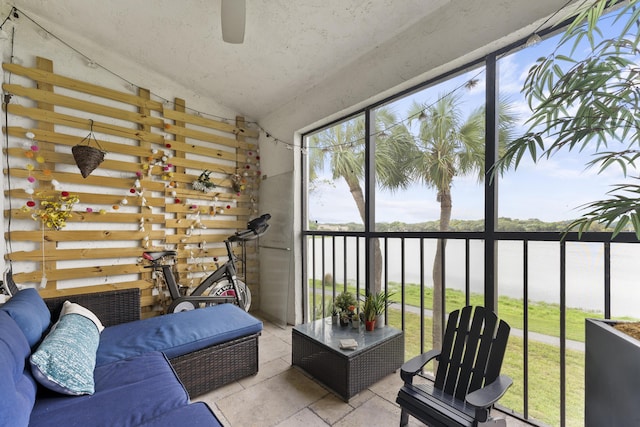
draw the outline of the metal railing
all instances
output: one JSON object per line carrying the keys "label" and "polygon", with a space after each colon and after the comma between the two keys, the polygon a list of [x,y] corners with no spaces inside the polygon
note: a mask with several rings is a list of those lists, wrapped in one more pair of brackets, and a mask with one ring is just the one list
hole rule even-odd
{"label": "metal railing", "polygon": [[[581,237],[570,233],[563,237],[558,233],[496,233],[496,257],[485,254],[485,233],[383,233],[307,231],[305,235],[306,253],[304,259],[306,285],[304,292],[307,308],[307,319],[328,316],[325,303],[346,289],[360,296],[366,293],[366,270],[372,261],[373,253],[367,257],[367,239],[379,239],[383,263],[380,275],[382,289],[394,293],[394,303],[387,314],[387,323],[406,331],[406,358],[428,350],[431,344],[433,269],[437,244],[443,249],[440,261],[442,284],[442,325],[446,313],[467,304],[484,304],[486,269],[495,265],[497,312],[511,316],[512,335],[508,355],[512,359],[506,368],[517,384],[501,402],[504,410],[534,424],[564,425],[583,425],[584,393],[575,388],[583,387],[584,321],[579,322],[582,312],[587,317],[640,317],[639,301],[634,301],[632,289],[639,270],[632,261],[640,256],[640,246],[633,235],[620,235],[612,243],[608,233],[592,233]],[[551,410],[539,402],[541,392],[558,405]],[[556,377],[545,391],[540,375]],[[616,284],[612,290],[612,276]]]}

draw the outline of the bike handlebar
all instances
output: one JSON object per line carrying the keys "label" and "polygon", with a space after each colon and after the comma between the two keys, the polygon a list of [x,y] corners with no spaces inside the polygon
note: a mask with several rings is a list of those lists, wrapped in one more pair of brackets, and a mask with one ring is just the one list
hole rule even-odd
{"label": "bike handlebar", "polygon": [[267,213],[260,216],[248,222],[246,230],[241,231],[237,232],[233,235],[228,238],[229,241],[243,241],[252,240],[257,238],[261,236],[268,230],[269,226],[268,221],[271,217],[271,215]]}

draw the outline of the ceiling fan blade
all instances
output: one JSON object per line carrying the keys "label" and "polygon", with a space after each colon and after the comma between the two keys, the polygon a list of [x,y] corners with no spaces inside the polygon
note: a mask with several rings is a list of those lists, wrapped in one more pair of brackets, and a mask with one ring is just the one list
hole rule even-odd
{"label": "ceiling fan blade", "polygon": [[245,0],[221,0],[221,24],[223,41],[236,44],[243,43],[245,30],[246,4]]}

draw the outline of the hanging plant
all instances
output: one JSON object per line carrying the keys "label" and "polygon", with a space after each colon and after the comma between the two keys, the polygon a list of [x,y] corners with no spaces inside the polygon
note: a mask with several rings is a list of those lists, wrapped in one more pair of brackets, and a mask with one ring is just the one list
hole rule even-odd
{"label": "hanging plant", "polygon": [[[106,153],[101,148],[93,133],[93,120],[90,120],[90,133],[80,141],[80,143],[72,147],[72,153],[75,161],[83,177],[84,178],[88,177],[92,171],[96,169],[103,161]],[[98,147],[98,148],[90,146],[92,139]]]}

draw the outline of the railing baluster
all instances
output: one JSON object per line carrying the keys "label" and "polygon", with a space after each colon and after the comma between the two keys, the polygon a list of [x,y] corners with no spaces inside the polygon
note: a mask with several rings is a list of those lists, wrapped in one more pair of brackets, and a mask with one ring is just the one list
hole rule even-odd
{"label": "railing baluster", "polygon": [[605,305],[604,310],[604,319],[611,319],[611,254],[611,246],[610,242],[604,242],[604,301]]}
{"label": "railing baluster", "polygon": [[426,351],[425,344],[425,333],[424,329],[425,321],[425,309],[424,300],[425,296],[424,263],[424,239],[420,237],[420,304],[420,350],[422,354]]}
{"label": "railing baluster", "polygon": [[566,426],[566,309],[565,311],[566,303],[566,242],[561,240],[560,245],[560,421],[561,427]]}
{"label": "railing baluster", "polygon": [[524,390],[523,397],[524,401],[523,410],[525,419],[529,417],[529,368],[528,358],[529,352],[529,314],[528,306],[529,296],[529,264],[528,257],[529,247],[528,240],[523,240],[523,323],[523,359],[524,369],[523,374]]}

